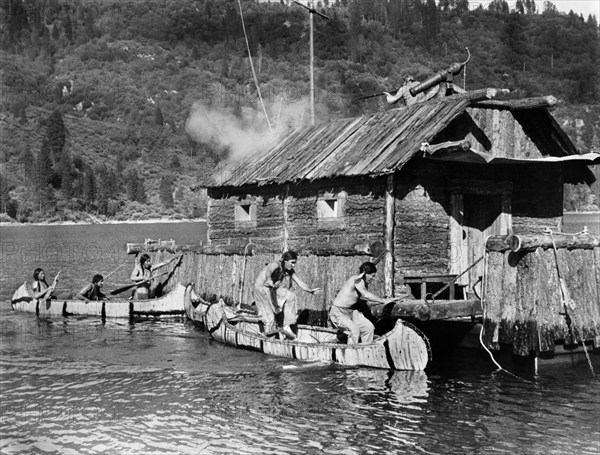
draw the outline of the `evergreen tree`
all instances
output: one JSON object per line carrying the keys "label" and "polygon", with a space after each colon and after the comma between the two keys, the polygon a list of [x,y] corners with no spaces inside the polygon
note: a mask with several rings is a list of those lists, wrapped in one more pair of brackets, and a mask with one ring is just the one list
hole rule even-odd
{"label": "evergreen tree", "polygon": [[126,183],[127,195],[130,200],[139,202],[143,204],[146,203],[147,198],[146,196],[146,192],[143,180],[140,177],[137,170],[133,169],[127,173],[126,179]]}
{"label": "evergreen tree", "polygon": [[9,198],[8,193],[9,189],[8,188],[8,181],[7,177],[4,172],[0,169],[0,213],[7,213],[7,203]]}
{"label": "evergreen tree", "polygon": [[526,13],[529,14],[535,14],[537,11],[537,7],[535,3],[535,0],[524,0],[524,4]]}
{"label": "evergreen tree", "polygon": [[35,170],[34,175],[34,181],[39,189],[46,189],[47,187],[53,180],[52,160],[50,148],[47,144],[42,144],[36,162]]}
{"label": "evergreen tree", "polygon": [[87,166],[85,172],[84,171],[83,199],[86,206],[86,210],[89,211],[91,206],[95,203],[97,194],[96,181],[94,170],[89,166]]}
{"label": "evergreen tree", "polygon": [[60,186],[63,193],[66,198],[71,198],[77,193],[74,193],[74,180],[75,176],[74,172],[74,168],[69,154],[65,153],[61,161],[57,165],[58,169],[57,172],[60,176],[61,185]]}
{"label": "evergreen tree", "polygon": [[520,14],[524,14],[525,12],[525,8],[524,4],[522,0],[517,0],[516,4],[515,5],[515,11]]}
{"label": "evergreen tree", "polygon": [[71,42],[73,41],[73,30],[70,11],[67,8],[66,13],[64,28],[65,36],[68,41]]}
{"label": "evergreen tree", "polygon": [[173,176],[162,176],[160,183],[159,193],[161,201],[166,208],[172,208],[174,204],[173,197],[173,192],[172,188],[173,184]]}
{"label": "evergreen tree", "polygon": [[48,148],[51,155],[52,161],[58,163],[62,159],[64,147],[65,146],[67,133],[62,116],[59,111],[53,111],[48,118],[46,122],[46,133],[44,143]]}
{"label": "evergreen tree", "polygon": [[164,120],[162,111],[158,105],[157,104],[154,110],[154,123],[162,127],[164,124]]}

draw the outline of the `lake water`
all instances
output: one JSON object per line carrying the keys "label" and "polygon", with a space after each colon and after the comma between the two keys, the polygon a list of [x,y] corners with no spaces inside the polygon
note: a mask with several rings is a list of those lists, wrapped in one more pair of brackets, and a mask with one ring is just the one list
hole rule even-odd
{"label": "lake water", "polygon": [[303,363],[230,348],[211,341],[208,334],[188,322],[105,322],[83,318],[38,319],[33,315],[12,312],[8,301],[12,292],[39,265],[52,277],[61,269],[63,290],[75,290],[97,272],[106,275],[122,264],[126,264],[107,280],[107,289],[127,283],[132,259],[124,253],[126,242],[141,242],[146,238],[176,239],[179,243],[197,243],[204,235],[203,225],[194,223],[125,225],[0,227],[2,249],[0,283],[0,449],[1,453],[84,454],[456,454],[600,454],[600,381],[587,370],[552,371],[536,378],[529,370],[511,370],[527,381],[497,371],[486,355],[472,351],[457,351],[437,360],[432,369],[424,372],[399,372]]}
{"label": "lake water", "polygon": [[575,233],[580,232],[585,228],[587,228],[589,233],[593,235],[600,235],[600,212],[566,212],[563,217],[563,232],[570,233]]}

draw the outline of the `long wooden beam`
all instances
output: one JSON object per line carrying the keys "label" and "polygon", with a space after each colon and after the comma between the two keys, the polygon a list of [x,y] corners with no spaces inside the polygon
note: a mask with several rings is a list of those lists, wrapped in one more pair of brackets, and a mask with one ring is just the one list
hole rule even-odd
{"label": "long wooden beam", "polygon": [[508,251],[517,252],[523,252],[534,251],[538,248],[549,249],[555,245],[557,249],[565,248],[570,250],[575,249],[592,249],[600,247],[600,236],[596,236],[588,234],[575,234],[553,233],[552,236],[544,234],[534,235],[498,235],[489,237],[486,243],[486,251],[491,252],[504,252]]}
{"label": "long wooden beam", "polygon": [[535,97],[535,98],[504,100],[486,100],[478,101],[472,104],[471,107],[482,108],[490,108],[501,109],[518,110],[542,108],[551,108],[557,104],[557,99],[551,95],[549,96]]}
{"label": "long wooden beam", "polygon": [[386,295],[390,296],[394,296],[394,237],[395,215],[395,199],[394,178],[394,174],[390,174],[387,178],[385,196],[385,217],[385,245],[386,251],[384,261],[384,269],[385,291]]}
{"label": "long wooden beam", "polygon": [[378,318],[409,318],[423,321],[432,320],[440,320],[472,316],[477,317],[482,316],[481,300],[477,299],[469,300],[455,300],[441,301],[428,305],[422,300],[405,300],[398,302],[385,305],[377,304],[369,304],[372,314]]}

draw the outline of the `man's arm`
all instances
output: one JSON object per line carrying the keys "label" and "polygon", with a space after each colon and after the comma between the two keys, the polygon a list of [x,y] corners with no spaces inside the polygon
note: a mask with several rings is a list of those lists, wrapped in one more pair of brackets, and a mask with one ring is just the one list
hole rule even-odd
{"label": "man's arm", "polygon": [[312,288],[307,285],[295,272],[291,276],[294,281],[295,282],[296,282],[301,289],[312,294],[316,294],[321,292],[322,290],[320,287]]}
{"label": "man's arm", "polygon": [[34,294],[33,298],[38,299],[47,299],[51,298],[52,294],[53,293],[59,280],[60,270],[55,277],[52,285],[42,291],[40,291]]}
{"label": "man's arm", "polygon": [[361,282],[354,284],[361,297],[365,299],[370,302],[384,304],[390,303],[399,300],[398,298],[393,298],[385,299],[379,297],[367,290],[365,286],[364,280],[359,281]]}
{"label": "man's arm", "polygon": [[82,288],[76,296],[76,299],[81,300],[90,301],[85,295],[90,289],[93,285],[94,284],[89,284]]}

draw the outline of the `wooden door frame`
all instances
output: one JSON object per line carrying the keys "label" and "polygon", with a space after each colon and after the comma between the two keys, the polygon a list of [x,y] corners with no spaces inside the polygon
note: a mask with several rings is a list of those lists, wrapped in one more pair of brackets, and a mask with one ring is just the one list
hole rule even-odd
{"label": "wooden door frame", "polygon": [[[449,274],[454,275],[459,275],[469,267],[468,254],[463,254],[464,245],[463,236],[464,210],[464,194],[472,194],[486,196],[500,196],[501,200],[500,226],[506,226],[507,234],[512,233],[512,200],[513,187],[512,182],[506,181],[494,182],[472,179],[453,179],[450,183],[449,189],[450,193],[451,213],[449,217]],[[457,284],[468,285],[468,274],[464,274],[457,280]]]}

